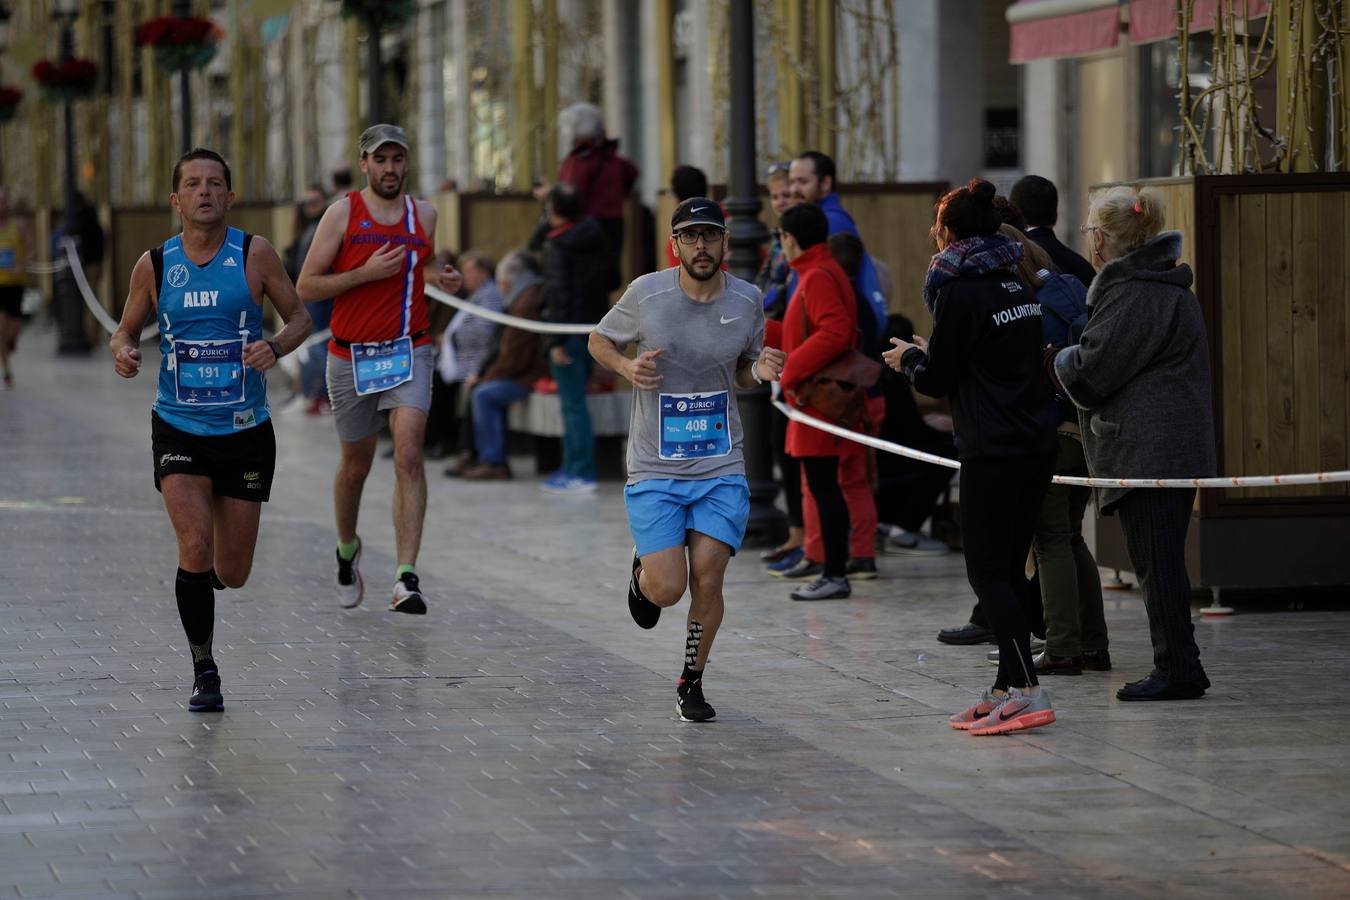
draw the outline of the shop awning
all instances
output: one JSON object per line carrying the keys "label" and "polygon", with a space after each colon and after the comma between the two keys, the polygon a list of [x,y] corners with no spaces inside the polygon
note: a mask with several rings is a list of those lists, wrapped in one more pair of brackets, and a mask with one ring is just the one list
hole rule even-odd
{"label": "shop awning", "polygon": [[1018,0],[1005,14],[1010,26],[1010,62],[1023,63],[1038,59],[1078,56],[1116,47],[1120,31],[1120,0]]}
{"label": "shop awning", "polygon": [[[1112,48],[1117,45],[1123,20],[1128,22],[1131,43],[1144,44],[1175,36],[1181,0],[1019,0],[1007,9],[1006,18],[1010,27],[1010,62],[1023,63],[1039,59],[1074,57]],[[1220,3],[1227,4],[1230,0],[1194,0],[1190,31],[1201,32],[1212,30]],[[1271,0],[1231,0],[1236,8],[1250,18],[1267,15]]]}
{"label": "shop awning", "polygon": [[[1177,32],[1178,12],[1181,0],[1130,0],[1128,16],[1131,41],[1137,44],[1147,43],[1175,36]],[[1212,30],[1220,0],[1194,0],[1190,29],[1192,33]],[[1266,15],[1270,6],[1269,0],[1232,0],[1234,9],[1241,14],[1245,2],[1246,18],[1253,18]]]}

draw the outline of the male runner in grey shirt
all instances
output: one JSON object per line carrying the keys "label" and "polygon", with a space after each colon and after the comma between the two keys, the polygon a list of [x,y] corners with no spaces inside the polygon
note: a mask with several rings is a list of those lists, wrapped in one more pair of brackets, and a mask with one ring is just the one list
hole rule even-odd
{"label": "male runner in grey shirt", "polygon": [[[702,673],[723,614],[722,587],[726,566],[743,539],[750,506],[742,452],[742,429],[735,392],[778,377],[786,357],[781,351],[763,347],[764,317],[759,290],[719,269],[728,244],[721,207],[704,197],[682,202],[672,217],[671,243],[681,265],[636,279],[591,335],[588,348],[598,363],[628,379],[636,388],[630,427],[625,501],[635,544],[628,600],[631,616],[643,628],[655,627],[661,609],[680,602],[688,586],[691,594],[684,667],[677,689],[677,709],[685,721],[709,721],[716,713],[702,695]],[[635,342],[638,356],[629,360],[621,350]]]}

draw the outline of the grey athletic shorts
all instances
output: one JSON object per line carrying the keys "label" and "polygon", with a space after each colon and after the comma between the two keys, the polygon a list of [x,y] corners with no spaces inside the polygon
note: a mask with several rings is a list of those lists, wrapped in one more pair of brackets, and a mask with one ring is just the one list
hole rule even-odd
{"label": "grey athletic shorts", "polygon": [[399,407],[413,407],[427,414],[431,404],[433,356],[433,346],[414,347],[413,376],[411,380],[394,388],[378,393],[359,396],[355,393],[352,361],[330,353],[327,360],[326,380],[333,414],[339,438],[344,442],[356,442],[375,434],[381,429],[386,412]]}

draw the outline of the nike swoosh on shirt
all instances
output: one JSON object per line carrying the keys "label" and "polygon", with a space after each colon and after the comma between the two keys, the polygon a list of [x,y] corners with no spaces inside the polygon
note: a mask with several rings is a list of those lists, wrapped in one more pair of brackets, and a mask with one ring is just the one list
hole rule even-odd
{"label": "nike swoosh on shirt", "polygon": [[725,325],[738,320],[742,317],[738,317],[728,318],[723,315],[720,319],[720,324]]}

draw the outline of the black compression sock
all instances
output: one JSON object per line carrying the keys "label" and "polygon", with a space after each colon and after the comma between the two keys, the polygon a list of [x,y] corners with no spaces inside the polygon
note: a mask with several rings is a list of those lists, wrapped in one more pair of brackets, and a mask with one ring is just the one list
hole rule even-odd
{"label": "black compression sock", "polygon": [[222,591],[227,589],[227,586],[219,578],[213,567],[210,573],[211,583],[214,590]]}
{"label": "black compression sock", "polygon": [[[197,663],[212,660],[212,641],[214,626],[214,595],[211,572],[189,572],[179,567],[177,574],[175,589],[178,608],[183,627],[190,646],[195,669]],[[213,662],[208,668],[214,668]]]}
{"label": "black compression sock", "polygon": [[201,660],[194,660],[194,678],[200,676],[203,672],[212,671],[216,671],[217,667],[215,662],[212,658],[208,657]]}
{"label": "black compression sock", "polygon": [[703,670],[695,670],[686,665],[683,670],[680,679],[682,683],[691,683],[700,681],[703,673]]}

